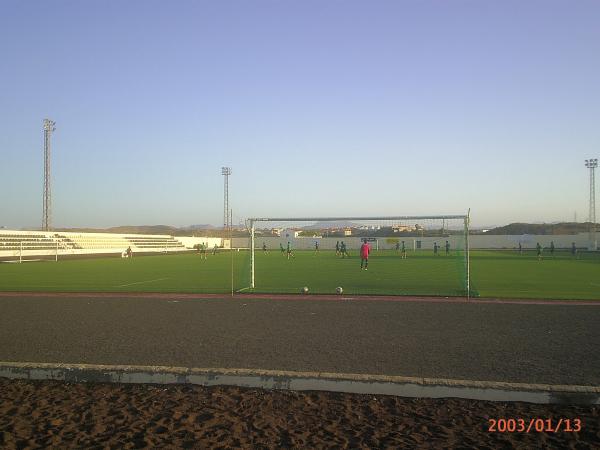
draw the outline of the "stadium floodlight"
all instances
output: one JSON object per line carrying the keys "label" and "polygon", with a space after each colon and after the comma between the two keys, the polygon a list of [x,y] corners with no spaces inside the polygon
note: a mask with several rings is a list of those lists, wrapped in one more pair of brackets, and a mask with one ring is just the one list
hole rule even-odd
{"label": "stadium floodlight", "polygon": [[44,135],[44,173],[43,196],[43,210],[42,229],[48,232],[51,228],[51,164],[51,136],[55,129],[55,122],[49,119],[44,119],[43,125]]}
{"label": "stadium floodlight", "polygon": [[595,234],[596,230],[595,197],[595,170],[598,165],[598,159],[594,158],[585,160],[585,165],[590,171],[590,181],[589,204],[589,221],[590,225],[589,234],[590,247],[593,251],[597,249],[597,243]]}
{"label": "stadium floodlight", "polygon": [[221,173],[224,177],[224,217],[223,222],[224,226],[224,230],[230,230],[232,225],[231,221],[232,219],[231,212],[229,206],[228,181],[230,175],[231,175],[232,171],[230,167],[221,167]]}

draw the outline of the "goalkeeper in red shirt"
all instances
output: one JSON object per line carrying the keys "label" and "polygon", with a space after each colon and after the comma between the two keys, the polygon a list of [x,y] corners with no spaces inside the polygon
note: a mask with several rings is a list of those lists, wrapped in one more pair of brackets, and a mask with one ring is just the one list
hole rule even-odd
{"label": "goalkeeper in red shirt", "polygon": [[363,243],[360,248],[361,266],[361,271],[363,268],[363,264],[364,266],[364,270],[368,270],[368,260],[370,249],[366,239],[364,239]]}

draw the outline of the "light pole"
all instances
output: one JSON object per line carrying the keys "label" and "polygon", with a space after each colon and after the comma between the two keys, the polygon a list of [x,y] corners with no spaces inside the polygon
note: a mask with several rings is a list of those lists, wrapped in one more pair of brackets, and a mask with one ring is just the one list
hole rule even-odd
{"label": "light pole", "polygon": [[231,228],[231,212],[229,208],[228,180],[229,176],[231,175],[232,171],[230,167],[222,167],[222,171],[221,173],[224,177],[224,217],[223,222],[224,226],[224,230],[227,230]]}
{"label": "light pole", "polygon": [[590,184],[589,207],[589,218],[590,226],[589,233],[590,247],[593,251],[597,249],[597,244],[595,232],[596,230],[595,200],[595,169],[598,165],[598,159],[586,159],[585,162],[585,166],[590,169]]}
{"label": "light pole", "polygon": [[51,170],[51,161],[50,157],[51,139],[52,132],[55,131],[55,122],[49,119],[44,119],[43,125],[44,133],[44,175],[43,198],[43,214],[42,227],[43,231],[50,231],[51,227]]}

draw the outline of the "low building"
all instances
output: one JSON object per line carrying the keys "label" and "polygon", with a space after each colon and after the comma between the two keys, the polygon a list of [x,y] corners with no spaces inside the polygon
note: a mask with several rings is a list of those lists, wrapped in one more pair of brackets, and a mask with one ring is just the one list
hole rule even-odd
{"label": "low building", "polygon": [[410,226],[404,225],[396,225],[392,226],[392,231],[395,233],[408,232],[413,231],[416,229],[415,228]]}

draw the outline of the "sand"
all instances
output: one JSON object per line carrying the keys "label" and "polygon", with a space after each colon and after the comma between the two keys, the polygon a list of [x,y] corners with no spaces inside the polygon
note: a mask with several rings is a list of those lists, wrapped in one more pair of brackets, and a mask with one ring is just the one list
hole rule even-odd
{"label": "sand", "polygon": [[[0,447],[5,448],[251,448],[388,448],[392,447],[419,448],[600,448],[600,406],[569,406],[490,402],[459,399],[421,399],[322,392],[271,391],[236,387],[206,387],[188,385],[74,384],[51,381],[8,380],[0,378]],[[489,418],[579,418],[582,422],[581,432],[501,433],[488,431]]]}

